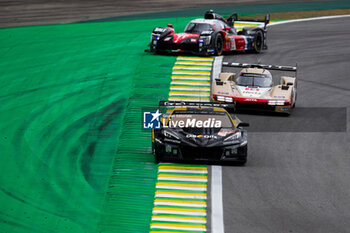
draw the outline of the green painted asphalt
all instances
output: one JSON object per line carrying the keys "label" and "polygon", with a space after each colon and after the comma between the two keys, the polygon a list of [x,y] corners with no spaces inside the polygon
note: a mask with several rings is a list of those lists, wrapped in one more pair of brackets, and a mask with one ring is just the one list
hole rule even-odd
{"label": "green painted asphalt", "polygon": [[140,63],[135,69],[136,73],[132,80],[132,89],[130,94],[126,113],[123,122],[121,134],[116,155],[114,159],[113,168],[102,212],[101,220],[99,224],[99,228],[101,232],[122,232],[120,233],[148,232],[151,219],[157,172],[157,166],[151,153],[151,130],[142,130],[142,111],[146,108],[152,108],[154,111],[157,106],[158,101],[167,99],[169,87],[171,70],[175,61],[175,57],[148,55],[143,55]]}
{"label": "green painted asphalt", "polygon": [[141,106],[157,103],[158,99],[167,99],[171,70],[175,60],[173,56],[159,56],[143,53],[155,21],[149,22],[139,21],[134,26],[124,22],[89,24],[77,24],[1,29],[0,34],[0,79],[2,84],[0,88],[0,188],[0,232],[96,232],[100,231],[129,232],[148,232],[153,201],[156,166],[150,151],[150,131],[141,133]]}

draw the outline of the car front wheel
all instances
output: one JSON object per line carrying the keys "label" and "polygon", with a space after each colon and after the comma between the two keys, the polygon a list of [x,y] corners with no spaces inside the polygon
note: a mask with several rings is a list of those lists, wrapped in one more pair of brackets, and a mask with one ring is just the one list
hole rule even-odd
{"label": "car front wheel", "polygon": [[215,38],[214,48],[215,50],[215,55],[220,56],[222,54],[223,50],[223,38],[221,34],[219,33],[218,33]]}

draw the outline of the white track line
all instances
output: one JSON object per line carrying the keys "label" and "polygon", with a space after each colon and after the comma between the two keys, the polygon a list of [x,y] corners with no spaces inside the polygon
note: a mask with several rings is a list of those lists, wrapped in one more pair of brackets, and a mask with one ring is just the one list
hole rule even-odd
{"label": "white track line", "polygon": [[202,92],[210,91],[210,88],[207,87],[199,88],[198,87],[193,89],[189,88],[179,87],[170,87],[170,90],[183,90],[187,91],[191,90],[196,91],[204,91]]}
{"label": "white track line", "polygon": [[191,58],[183,57],[179,57],[178,56],[177,61],[192,61],[196,62],[194,61],[208,62],[213,60],[213,58]]}
{"label": "white track line", "polygon": [[152,217],[152,220],[157,221],[163,221],[178,222],[195,223],[204,223],[205,225],[206,221],[204,220],[200,220],[186,219],[176,218],[172,218],[168,217],[170,218],[158,217]]}
{"label": "white track line", "polygon": [[213,66],[212,76],[213,80],[218,79],[219,79],[219,74],[221,73],[222,67],[223,56],[218,56],[220,57],[216,57],[214,61]]}
{"label": "white track line", "polygon": [[208,86],[209,88],[210,84],[211,83],[207,83],[192,81],[187,82],[189,83],[178,81],[173,81],[172,80],[171,85],[181,85],[196,86]]}
{"label": "white track line", "polygon": [[180,203],[176,202],[176,203],[167,202],[155,201],[154,204],[156,206],[172,206],[189,207],[205,207],[208,205],[204,204],[200,204],[184,203]]}
{"label": "white track line", "polygon": [[173,79],[171,80],[191,80],[206,81],[210,81],[210,77],[199,77],[201,78],[195,77],[185,77],[179,76],[177,77],[175,76],[170,77]]}
{"label": "white track line", "polygon": [[212,66],[212,63],[210,62],[197,63],[195,62],[182,62],[178,61],[174,64],[177,65],[189,65],[204,66]]}
{"label": "white track line", "polygon": [[[211,233],[224,233],[223,199],[222,194],[222,170],[221,166],[211,166],[211,172],[212,170],[211,179]],[[212,82],[219,77],[219,73],[221,72],[222,66],[223,56],[215,58],[213,66],[212,75]]]}
{"label": "white track line", "polygon": [[208,173],[207,170],[193,170],[177,169],[160,169],[162,168],[158,169],[159,174],[160,173],[162,172],[169,173],[191,173],[206,174]]}
{"label": "white track line", "polygon": [[152,214],[170,214],[187,215],[196,216],[201,217],[206,216],[206,212],[199,212],[183,211],[166,210],[153,210]]}
{"label": "white track line", "polygon": [[196,98],[186,99],[181,98],[169,97],[168,99],[172,101],[180,101],[187,102],[185,101],[190,102],[194,101],[201,102],[207,102],[211,99],[207,98],[204,97],[200,99]]}
{"label": "white track line", "polygon": [[189,75],[204,76],[210,76],[210,72],[204,71],[197,71],[199,72],[192,71],[194,72],[188,71],[187,72],[185,71],[173,70],[172,74],[175,75],[181,74],[182,75]]}
{"label": "white track line", "polygon": [[170,198],[174,198],[191,199],[201,200],[205,200],[208,198],[205,196],[200,196],[193,194],[195,195],[188,195],[172,194],[156,194],[155,197],[161,197]]}
{"label": "white track line", "polygon": [[203,71],[209,71],[211,70],[211,66],[210,68],[202,67],[179,67],[175,66],[174,65],[173,70],[188,70]]}
{"label": "white track line", "polygon": [[158,177],[158,180],[162,180],[162,181],[166,180],[173,181],[186,181],[201,182],[207,182],[207,177],[199,178],[190,178],[174,177],[169,177],[165,176],[163,177]]}
{"label": "white track line", "polygon": [[211,166],[212,175],[211,180],[211,205],[212,209],[211,218],[211,232],[214,233],[224,233],[224,229],[223,210],[222,189],[222,170],[221,166]]}
{"label": "white track line", "polygon": [[193,97],[205,97],[209,98],[210,96],[210,94],[204,94],[196,93],[192,94],[184,93],[179,94],[177,93],[169,93],[169,96],[174,96],[174,97],[178,96]]}
{"label": "white track line", "polygon": [[159,189],[167,189],[180,190],[197,191],[206,191],[206,188],[195,187],[191,187],[177,186],[161,185],[156,185],[156,188]]}
{"label": "white track line", "polygon": [[298,22],[312,21],[316,20],[331,19],[346,17],[350,17],[350,15],[338,15],[334,16],[325,16],[310,18],[300,19],[290,20],[279,22],[272,23],[267,25],[268,27],[276,25],[291,23]]}
{"label": "white track line", "polygon": [[162,226],[152,225],[151,227],[152,229],[156,229],[160,228],[161,229],[176,230],[189,231],[193,232],[194,231],[198,231],[202,232],[207,230],[204,228],[198,228],[184,227],[180,227]]}

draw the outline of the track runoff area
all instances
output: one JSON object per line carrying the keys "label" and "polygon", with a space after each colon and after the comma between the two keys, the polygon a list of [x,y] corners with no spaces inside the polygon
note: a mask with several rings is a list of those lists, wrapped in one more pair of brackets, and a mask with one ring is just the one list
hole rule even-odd
{"label": "track runoff area", "polygon": [[[222,190],[222,173],[221,166],[211,166],[211,222],[209,231],[207,228],[208,224],[207,219],[207,206],[208,168],[204,165],[191,165],[164,163],[158,165],[158,172],[152,218],[150,228],[150,233],[201,232],[224,233]],[[211,80],[218,76],[221,70],[222,56],[214,58],[198,57],[192,57],[178,56],[172,71],[168,101],[192,101],[205,102],[210,101],[210,94]],[[339,16],[329,16],[273,22],[267,26],[299,22],[326,19],[345,17],[350,17],[350,15],[343,15]],[[246,26],[263,26],[263,24],[247,22],[243,22],[234,26],[239,30]]]}

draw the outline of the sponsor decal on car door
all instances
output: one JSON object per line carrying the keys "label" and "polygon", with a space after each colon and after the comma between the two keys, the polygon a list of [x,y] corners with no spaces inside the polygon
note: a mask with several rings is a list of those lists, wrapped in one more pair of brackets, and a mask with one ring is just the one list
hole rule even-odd
{"label": "sponsor decal on car door", "polygon": [[236,44],[234,36],[230,36],[228,37],[229,39],[229,45],[227,46],[231,51],[236,50]]}

